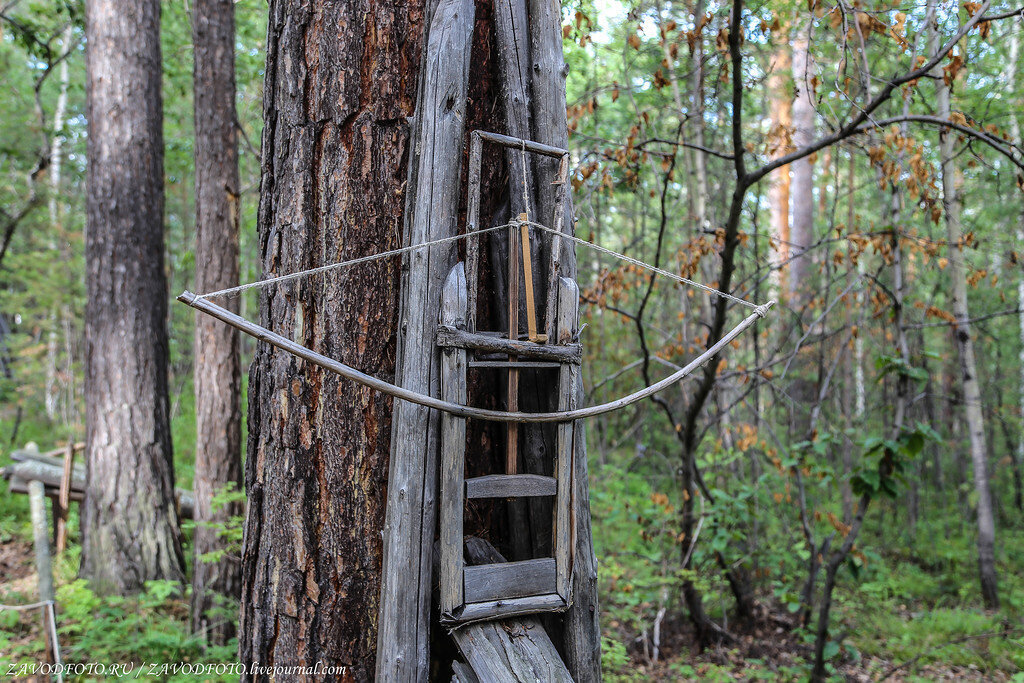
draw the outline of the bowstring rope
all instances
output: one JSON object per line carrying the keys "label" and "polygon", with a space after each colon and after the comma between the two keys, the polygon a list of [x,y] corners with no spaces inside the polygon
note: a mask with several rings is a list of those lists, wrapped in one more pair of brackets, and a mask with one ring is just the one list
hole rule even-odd
{"label": "bowstring rope", "polygon": [[480,229],[473,232],[442,238],[322,266],[240,285],[233,287],[196,295],[198,299],[205,299],[236,294],[255,288],[260,288],[279,283],[309,277],[327,272],[454,242],[470,237],[514,227],[524,223],[539,230],[588,248],[616,259],[650,271],[674,281],[687,285],[725,299],[750,310],[758,312],[763,318],[768,309],[768,305],[759,305],[729,293],[711,287],[635,258],[585,240],[569,233],[562,232],[531,220],[522,221],[516,220],[506,223]]}
{"label": "bowstring rope", "polygon": [[[513,228],[524,224],[591,249],[595,251],[658,274],[675,281],[723,298],[753,311],[764,317],[770,305],[758,305],[729,293],[708,286],[640,260],[612,250],[530,220],[531,210],[528,185],[527,156],[525,140],[521,140],[521,156],[522,190],[525,220],[520,219],[463,234],[438,239],[309,269],[197,295],[201,299],[237,294],[251,289],[313,276],[327,272],[457,241],[472,235],[476,236],[507,228]],[[509,239],[517,239],[514,233]]]}

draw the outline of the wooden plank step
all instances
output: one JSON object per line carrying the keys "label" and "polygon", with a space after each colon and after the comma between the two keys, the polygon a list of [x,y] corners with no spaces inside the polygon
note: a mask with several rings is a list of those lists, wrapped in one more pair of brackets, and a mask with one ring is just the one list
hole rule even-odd
{"label": "wooden plank step", "polygon": [[489,602],[538,595],[556,593],[556,564],[554,558],[543,558],[530,560],[466,567],[464,571],[464,598],[466,603]]}
{"label": "wooden plank step", "polygon": [[553,496],[557,494],[557,480],[551,477],[529,474],[519,474],[515,475],[489,475],[466,479],[466,497],[471,499],[488,498],[507,498]]}
{"label": "wooden plank step", "polygon": [[496,360],[472,360],[468,362],[468,368],[513,368],[526,370],[545,369],[560,369],[562,364],[555,362],[540,362],[518,361]]}

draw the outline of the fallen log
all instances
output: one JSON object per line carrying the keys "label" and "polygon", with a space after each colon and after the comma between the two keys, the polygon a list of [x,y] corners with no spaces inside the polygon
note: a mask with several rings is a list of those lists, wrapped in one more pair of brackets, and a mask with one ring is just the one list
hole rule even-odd
{"label": "fallen log", "polygon": [[[38,457],[26,457],[19,462],[0,468],[0,476],[9,481],[11,493],[28,493],[28,481],[39,481],[43,483],[46,496],[58,500],[60,493],[60,487],[63,474],[63,464],[49,464]],[[191,492],[181,489],[175,489],[175,496],[180,516],[186,519],[193,518],[194,498]],[[75,467],[69,497],[70,501],[80,502],[84,499],[85,483],[85,470]]]}

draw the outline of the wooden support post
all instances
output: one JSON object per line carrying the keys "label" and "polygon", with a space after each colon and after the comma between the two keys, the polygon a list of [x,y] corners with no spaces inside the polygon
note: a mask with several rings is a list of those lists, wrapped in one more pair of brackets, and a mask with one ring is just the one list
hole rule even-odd
{"label": "wooden support post", "polygon": [[56,521],[56,551],[58,555],[62,554],[66,546],[68,509],[70,502],[70,495],[73,476],[73,466],[75,454],[75,445],[70,439],[64,455],[63,469],[60,488]]}
{"label": "wooden support post", "polygon": [[[44,484],[36,479],[28,482],[31,516],[34,539],[35,560],[38,578],[38,591],[40,601],[47,602],[54,600],[54,591],[51,558],[49,543],[49,532],[44,503],[45,499]],[[47,607],[42,608],[43,620],[44,639],[47,644],[47,653],[52,663],[54,654],[50,633],[55,633],[51,619],[51,612]]]}
{"label": "wooden support post", "polygon": [[[463,482],[465,463],[466,419],[444,413],[441,418],[441,444],[442,452],[440,514],[442,520],[440,538],[440,589],[442,615],[451,615],[463,602],[463,525],[465,489]],[[449,347],[441,351],[441,395],[444,400],[465,404],[467,398],[466,360],[467,354],[464,349]],[[462,264],[456,264],[447,278],[442,296],[440,315],[440,323],[457,327],[465,324],[468,303],[467,286]]]}
{"label": "wooden support post", "polygon": [[[573,484],[573,465],[575,422],[567,422],[558,424],[555,469],[557,484],[556,503],[554,509],[554,540],[557,575],[556,586],[558,594],[571,605],[570,584],[572,556],[575,542]],[[578,306],[579,296],[577,283],[567,278],[561,278],[558,283],[557,320],[556,340],[560,344],[572,343],[578,328]],[[579,378],[580,366],[564,363],[559,373],[558,411],[574,410],[577,406],[576,384]]]}
{"label": "wooden support post", "polygon": [[477,130],[471,136],[471,141],[468,174],[467,221],[466,269],[467,289],[467,320],[466,327],[469,332],[476,332],[477,294],[479,283],[479,235],[474,234],[479,230],[480,189],[483,139]]}
{"label": "wooden support post", "polygon": [[[508,284],[508,336],[511,341],[518,341],[519,322],[518,318],[519,308],[519,268],[520,244],[514,233],[515,228],[511,226],[509,235]],[[516,474],[518,470],[518,447],[519,425],[510,422],[506,427],[506,474]],[[512,412],[518,411],[519,370],[511,365],[508,370],[507,385],[507,411]],[[515,361],[517,357],[510,353],[508,360]]]}
{"label": "wooden support post", "polygon": [[[382,580],[378,624],[376,679],[382,681],[426,681],[429,677],[429,638],[431,619],[432,557],[437,515],[438,458],[441,426],[440,413],[410,402],[394,401],[383,545]],[[455,235],[457,230],[471,42],[475,11],[473,0],[439,0],[430,19],[412,136],[414,155],[410,160],[404,243],[415,244]],[[424,395],[439,395],[439,355],[435,341],[438,309],[444,282],[455,259],[455,249],[451,245],[416,251],[408,256],[402,277],[396,375],[396,384]]]}
{"label": "wooden support post", "polygon": [[[545,313],[547,325],[547,334],[553,339],[556,335],[556,315],[558,291],[558,280],[562,275],[562,255],[566,247],[565,240],[553,235],[547,235],[546,238],[549,242],[548,285]],[[564,232],[563,227],[567,194],[569,185],[568,178],[569,154],[565,153],[560,160],[558,175],[554,182],[556,186],[552,228],[560,233]],[[571,225],[568,233],[572,234]]]}

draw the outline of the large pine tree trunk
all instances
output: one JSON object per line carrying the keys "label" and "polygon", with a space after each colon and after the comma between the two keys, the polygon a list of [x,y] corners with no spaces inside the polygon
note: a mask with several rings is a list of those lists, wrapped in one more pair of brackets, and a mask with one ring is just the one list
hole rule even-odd
{"label": "large pine tree trunk", "polygon": [[[219,603],[218,596],[238,598],[241,582],[240,567],[236,558],[226,556],[215,562],[203,562],[202,555],[224,547],[213,524],[224,524],[230,517],[242,513],[239,503],[213,509],[212,498],[218,490],[229,484],[241,485],[240,416],[240,366],[238,332],[210,317],[197,313],[194,355],[194,385],[196,401],[197,435],[194,481],[195,515],[192,615],[192,630],[205,633],[211,642],[222,643],[233,635],[233,626],[222,619],[210,618],[207,612]],[[196,197],[196,287],[200,293],[232,287],[238,283],[238,216],[239,186],[235,104],[234,51],[234,0],[196,0],[193,8],[194,86]],[[237,313],[238,301],[235,297],[224,303],[225,307]]]}
{"label": "large pine tree trunk", "polygon": [[[310,366],[285,353],[260,345],[251,369],[248,455],[245,474],[249,503],[244,544],[240,657],[247,664],[343,666],[353,681],[373,678],[392,401],[383,395]],[[422,49],[423,3],[271,1],[269,10],[262,182],[258,227],[264,273],[272,276],[398,247],[401,238],[409,131]],[[311,279],[264,289],[260,300],[261,324],[377,377],[392,379],[395,366],[398,295],[398,261],[382,260]]]}
{"label": "large pine tree trunk", "polygon": [[118,592],[138,590],[147,579],[183,579],[183,559],[173,493],[173,473],[168,404],[167,294],[163,260],[162,117],[161,105],[160,0],[91,0],[86,3],[88,129],[86,371],[87,490],[83,513],[82,571],[100,590]]}

